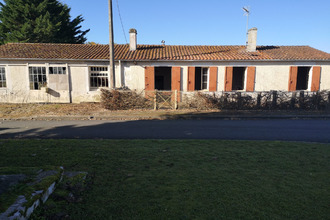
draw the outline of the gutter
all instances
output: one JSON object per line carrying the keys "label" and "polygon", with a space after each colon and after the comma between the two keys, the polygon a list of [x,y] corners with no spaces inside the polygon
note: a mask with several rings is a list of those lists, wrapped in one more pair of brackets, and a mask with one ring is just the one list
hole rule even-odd
{"label": "gutter", "polygon": [[[151,59],[139,60],[122,59],[118,60],[115,60],[115,62],[121,62],[119,61],[126,62],[234,62],[232,61],[239,62],[330,62],[330,60],[283,60],[279,59],[273,60],[275,59],[263,60],[239,60],[235,59],[231,60],[149,60]],[[32,61],[46,61],[50,60],[59,61],[70,61],[89,62],[93,62],[97,61],[102,62],[108,62],[108,59],[64,59],[44,58],[0,58],[0,60],[17,61],[17,60]]]}

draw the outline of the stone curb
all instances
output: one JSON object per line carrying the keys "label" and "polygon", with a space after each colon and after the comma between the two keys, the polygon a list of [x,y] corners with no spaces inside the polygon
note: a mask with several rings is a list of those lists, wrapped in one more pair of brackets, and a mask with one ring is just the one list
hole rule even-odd
{"label": "stone curb", "polygon": [[0,213],[0,219],[3,220],[25,220],[29,219],[29,218],[35,209],[41,204],[45,203],[49,197],[54,191],[57,183],[61,182],[63,178],[64,168],[60,166],[61,172],[61,173],[60,177],[49,186],[45,192],[42,190],[36,191],[32,193],[32,197],[36,196],[41,195],[39,199],[35,200],[31,206],[29,207],[25,207],[25,205],[27,201],[25,197],[26,196],[19,196],[15,203],[8,208],[4,213]]}
{"label": "stone curb", "polygon": [[204,120],[202,119],[208,120],[212,119],[233,120],[256,120],[261,119],[259,120],[276,119],[317,119],[323,119],[327,120],[330,119],[330,115],[265,115],[208,115],[189,114],[185,115],[181,115],[159,116],[141,116],[143,117],[135,116],[112,116],[108,117],[96,116],[90,116],[60,117],[41,117],[25,118],[7,119],[3,119],[3,121],[29,121],[33,120],[38,121],[54,121],[75,120],[117,120],[121,121],[132,120],[185,120],[189,119]]}

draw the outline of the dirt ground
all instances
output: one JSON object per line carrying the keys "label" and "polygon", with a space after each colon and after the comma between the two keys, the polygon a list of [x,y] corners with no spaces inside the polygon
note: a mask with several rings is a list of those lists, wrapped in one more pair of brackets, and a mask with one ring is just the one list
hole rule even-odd
{"label": "dirt ground", "polygon": [[207,117],[230,116],[264,116],[303,115],[311,115],[315,116],[322,115],[330,115],[330,112],[316,111],[303,111],[295,110],[297,111],[255,110],[250,111],[244,110],[239,111],[231,110],[203,110],[203,111],[194,109],[174,110],[145,110],[141,109],[133,110],[123,110],[111,111],[103,108],[100,103],[82,103],[78,104],[0,104],[0,119],[5,120],[59,120],[63,119],[70,120],[91,120],[95,119],[106,120],[137,120],[160,119],[174,119]]}
{"label": "dirt ground", "polygon": [[[164,115],[169,116],[173,115],[190,114],[200,113],[201,111],[193,110],[156,110],[158,111],[138,109],[134,110],[124,110],[112,111],[104,109],[99,103],[82,103],[78,104],[0,104],[0,119],[48,119],[54,118],[61,119],[62,117],[66,119],[84,119],[88,120],[93,119],[113,119],[122,120],[143,119],[147,119],[162,118]],[[202,111],[204,113],[213,112],[220,112],[217,110],[209,111]]]}

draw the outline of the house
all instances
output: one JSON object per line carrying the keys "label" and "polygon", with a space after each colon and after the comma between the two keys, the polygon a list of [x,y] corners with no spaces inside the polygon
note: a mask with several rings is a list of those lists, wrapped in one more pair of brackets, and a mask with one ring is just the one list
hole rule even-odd
{"label": "house", "polygon": [[[114,78],[116,87],[127,87],[132,90],[143,91],[163,90],[194,91],[198,90],[214,92],[229,91],[269,91],[273,90],[288,91],[302,90],[309,91],[330,90],[330,54],[318,50],[307,46],[257,46],[256,40],[257,34],[257,29],[253,28],[249,30],[247,46],[203,46],[137,45],[137,33],[135,29],[130,29],[130,45],[115,45],[115,74]],[[14,103],[29,102],[42,102],[73,103],[99,101],[100,88],[110,87],[109,58],[109,49],[108,45],[49,44],[15,43],[0,45],[0,102],[10,102]]]}

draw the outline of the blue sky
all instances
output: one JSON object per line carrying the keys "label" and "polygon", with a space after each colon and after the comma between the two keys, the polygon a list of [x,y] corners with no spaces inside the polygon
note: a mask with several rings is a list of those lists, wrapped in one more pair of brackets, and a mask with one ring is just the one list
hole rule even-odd
{"label": "blue sky", "polygon": [[[246,18],[242,9],[243,6],[250,6],[251,13],[249,27],[258,27],[258,45],[308,45],[330,53],[330,0],[324,0],[201,0],[113,0],[114,23],[115,43],[126,43],[120,22],[117,6],[118,1],[127,39],[129,28],[136,28],[138,32],[138,44],[160,44],[163,39],[169,45],[244,45],[246,38]],[[72,8],[71,14],[73,18],[80,14],[84,17],[83,29],[90,29],[87,40],[103,44],[108,44],[108,0],[95,0],[91,1],[81,0],[60,0]]]}

